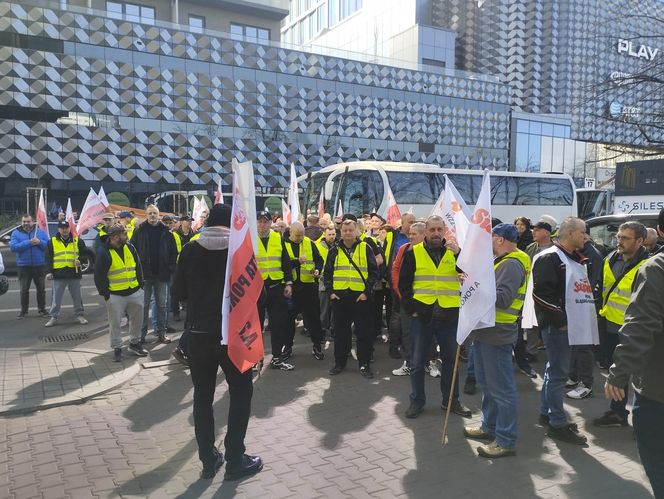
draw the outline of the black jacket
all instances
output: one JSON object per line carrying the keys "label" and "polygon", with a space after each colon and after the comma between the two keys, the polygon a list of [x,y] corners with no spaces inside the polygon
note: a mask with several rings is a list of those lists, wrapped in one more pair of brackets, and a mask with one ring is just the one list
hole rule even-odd
{"label": "black jacket", "polygon": [[[399,274],[399,290],[401,294],[401,302],[404,309],[410,316],[416,313],[423,323],[428,323],[431,321],[435,304],[428,305],[414,299],[413,287],[416,265],[413,249],[412,246],[404,252]],[[459,307],[440,309],[441,313],[447,318],[452,319],[458,317]],[[445,256],[445,252],[452,251],[444,246],[441,255],[441,259]],[[430,252],[425,240],[424,248]],[[445,244],[445,240],[443,240],[443,245]]]}
{"label": "black jacket", "polygon": [[533,237],[531,229],[526,229],[523,233],[519,235],[517,243],[517,248],[520,250],[525,252],[527,247],[533,242]]}
{"label": "black jacket", "polygon": [[117,251],[108,245],[107,236],[102,236],[101,243],[96,255],[94,269],[94,277],[95,285],[99,294],[108,300],[111,294],[115,294],[121,296],[128,296],[134,293],[143,286],[143,275],[141,263],[135,248],[129,242],[127,245],[136,263],[136,271],[139,287],[133,288],[126,290],[113,292],[109,291],[109,283],[107,275],[111,264],[111,258],[110,251],[116,251],[119,256],[123,258],[123,251]]}
{"label": "black jacket", "polygon": [[[225,281],[225,274],[228,255],[228,239],[220,236],[211,232],[217,227],[207,228],[200,238],[187,244],[183,248],[178,261],[172,288],[173,295],[178,296],[180,300],[187,302],[185,325],[185,330],[204,331],[221,335],[222,313],[222,303]],[[209,239],[213,237],[220,240],[217,244],[208,245],[208,247],[217,249],[207,249],[200,243],[207,244],[201,239]]]}
{"label": "black jacket", "polygon": [[[81,269],[77,272],[75,268],[67,267],[65,268],[53,269],[53,242],[51,237],[47,244],[47,249],[45,257],[45,263],[46,273],[52,273],[54,279],[80,279],[82,275]],[[86,248],[84,241],[80,238],[78,238],[78,252],[79,258]],[[73,245],[71,234],[67,241],[63,240],[59,232],[55,236],[58,240],[66,244],[66,246]]]}
{"label": "black jacket", "polygon": [[150,243],[148,233],[148,223],[146,220],[136,228],[131,239],[131,244],[135,247],[140,259],[144,274],[144,279],[152,279],[164,282],[170,281],[170,277],[175,271],[178,254],[174,238],[168,228],[159,221],[158,227],[161,232],[160,240],[159,261],[157,275],[152,275],[152,268],[150,256]]}
{"label": "black jacket", "polygon": [[[338,244],[330,249],[326,260],[323,274],[324,286],[328,294],[334,293],[338,295],[359,296],[360,292],[345,290],[341,292],[337,291],[333,292],[333,275],[336,258],[341,246],[345,247],[343,242],[339,240]],[[373,251],[367,243],[366,247],[366,256],[368,271],[364,293],[369,297],[373,291],[375,284],[379,278],[378,268]],[[354,251],[361,242],[356,240],[351,250]]]}
{"label": "black jacket", "polygon": [[[551,325],[556,328],[564,328],[567,324],[567,318],[565,308],[566,284],[566,266],[555,251],[538,257],[532,268],[533,282],[533,297],[538,325],[544,327]],[[570,258],[570,259],[586,266],[589,260],[578,252],[571,254],[564,250],[558,243],[553,243]]]}

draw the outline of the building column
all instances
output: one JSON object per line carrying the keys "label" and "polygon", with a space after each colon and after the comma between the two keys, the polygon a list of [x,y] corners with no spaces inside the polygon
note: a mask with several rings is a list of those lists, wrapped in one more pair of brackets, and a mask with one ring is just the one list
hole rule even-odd
{"label": "building column", "polygon": [[172,14],[171,19],[173,23],[179,24],[179,0],[172,0]]}

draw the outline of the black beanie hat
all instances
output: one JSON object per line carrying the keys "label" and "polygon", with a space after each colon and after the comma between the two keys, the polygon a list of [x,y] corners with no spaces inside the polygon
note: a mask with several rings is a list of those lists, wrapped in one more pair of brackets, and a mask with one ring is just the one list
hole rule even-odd
{"label": "black beanie hat", "polygon": [[232,209],[230,205],[221,204],[217,204],[212,207],[209,213],[206,226],[210,227],[219,226],[230,227],[231,215]]}

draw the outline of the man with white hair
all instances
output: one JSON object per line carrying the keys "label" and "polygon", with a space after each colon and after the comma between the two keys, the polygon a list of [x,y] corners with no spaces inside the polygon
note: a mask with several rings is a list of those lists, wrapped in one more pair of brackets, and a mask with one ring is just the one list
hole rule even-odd
{"label": "man with white hair", "polygon": [[647,236],[644,242],[644,246],[648,251],[650,255],[653,255],[660,251],[661,247],[658,243],[658,234],[656,229],[652,228],[647,228]]}

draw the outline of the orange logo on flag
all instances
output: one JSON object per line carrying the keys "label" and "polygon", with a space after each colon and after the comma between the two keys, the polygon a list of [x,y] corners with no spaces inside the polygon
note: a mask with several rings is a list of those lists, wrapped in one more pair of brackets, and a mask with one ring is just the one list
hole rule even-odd
{"label": "orange logo on flag", "polygon": [[472,218],[471,223],[479,225],[483,229],[487,232],[491,234],[491,217],[489,213],[486,209],[476,209],[474,213]]}

